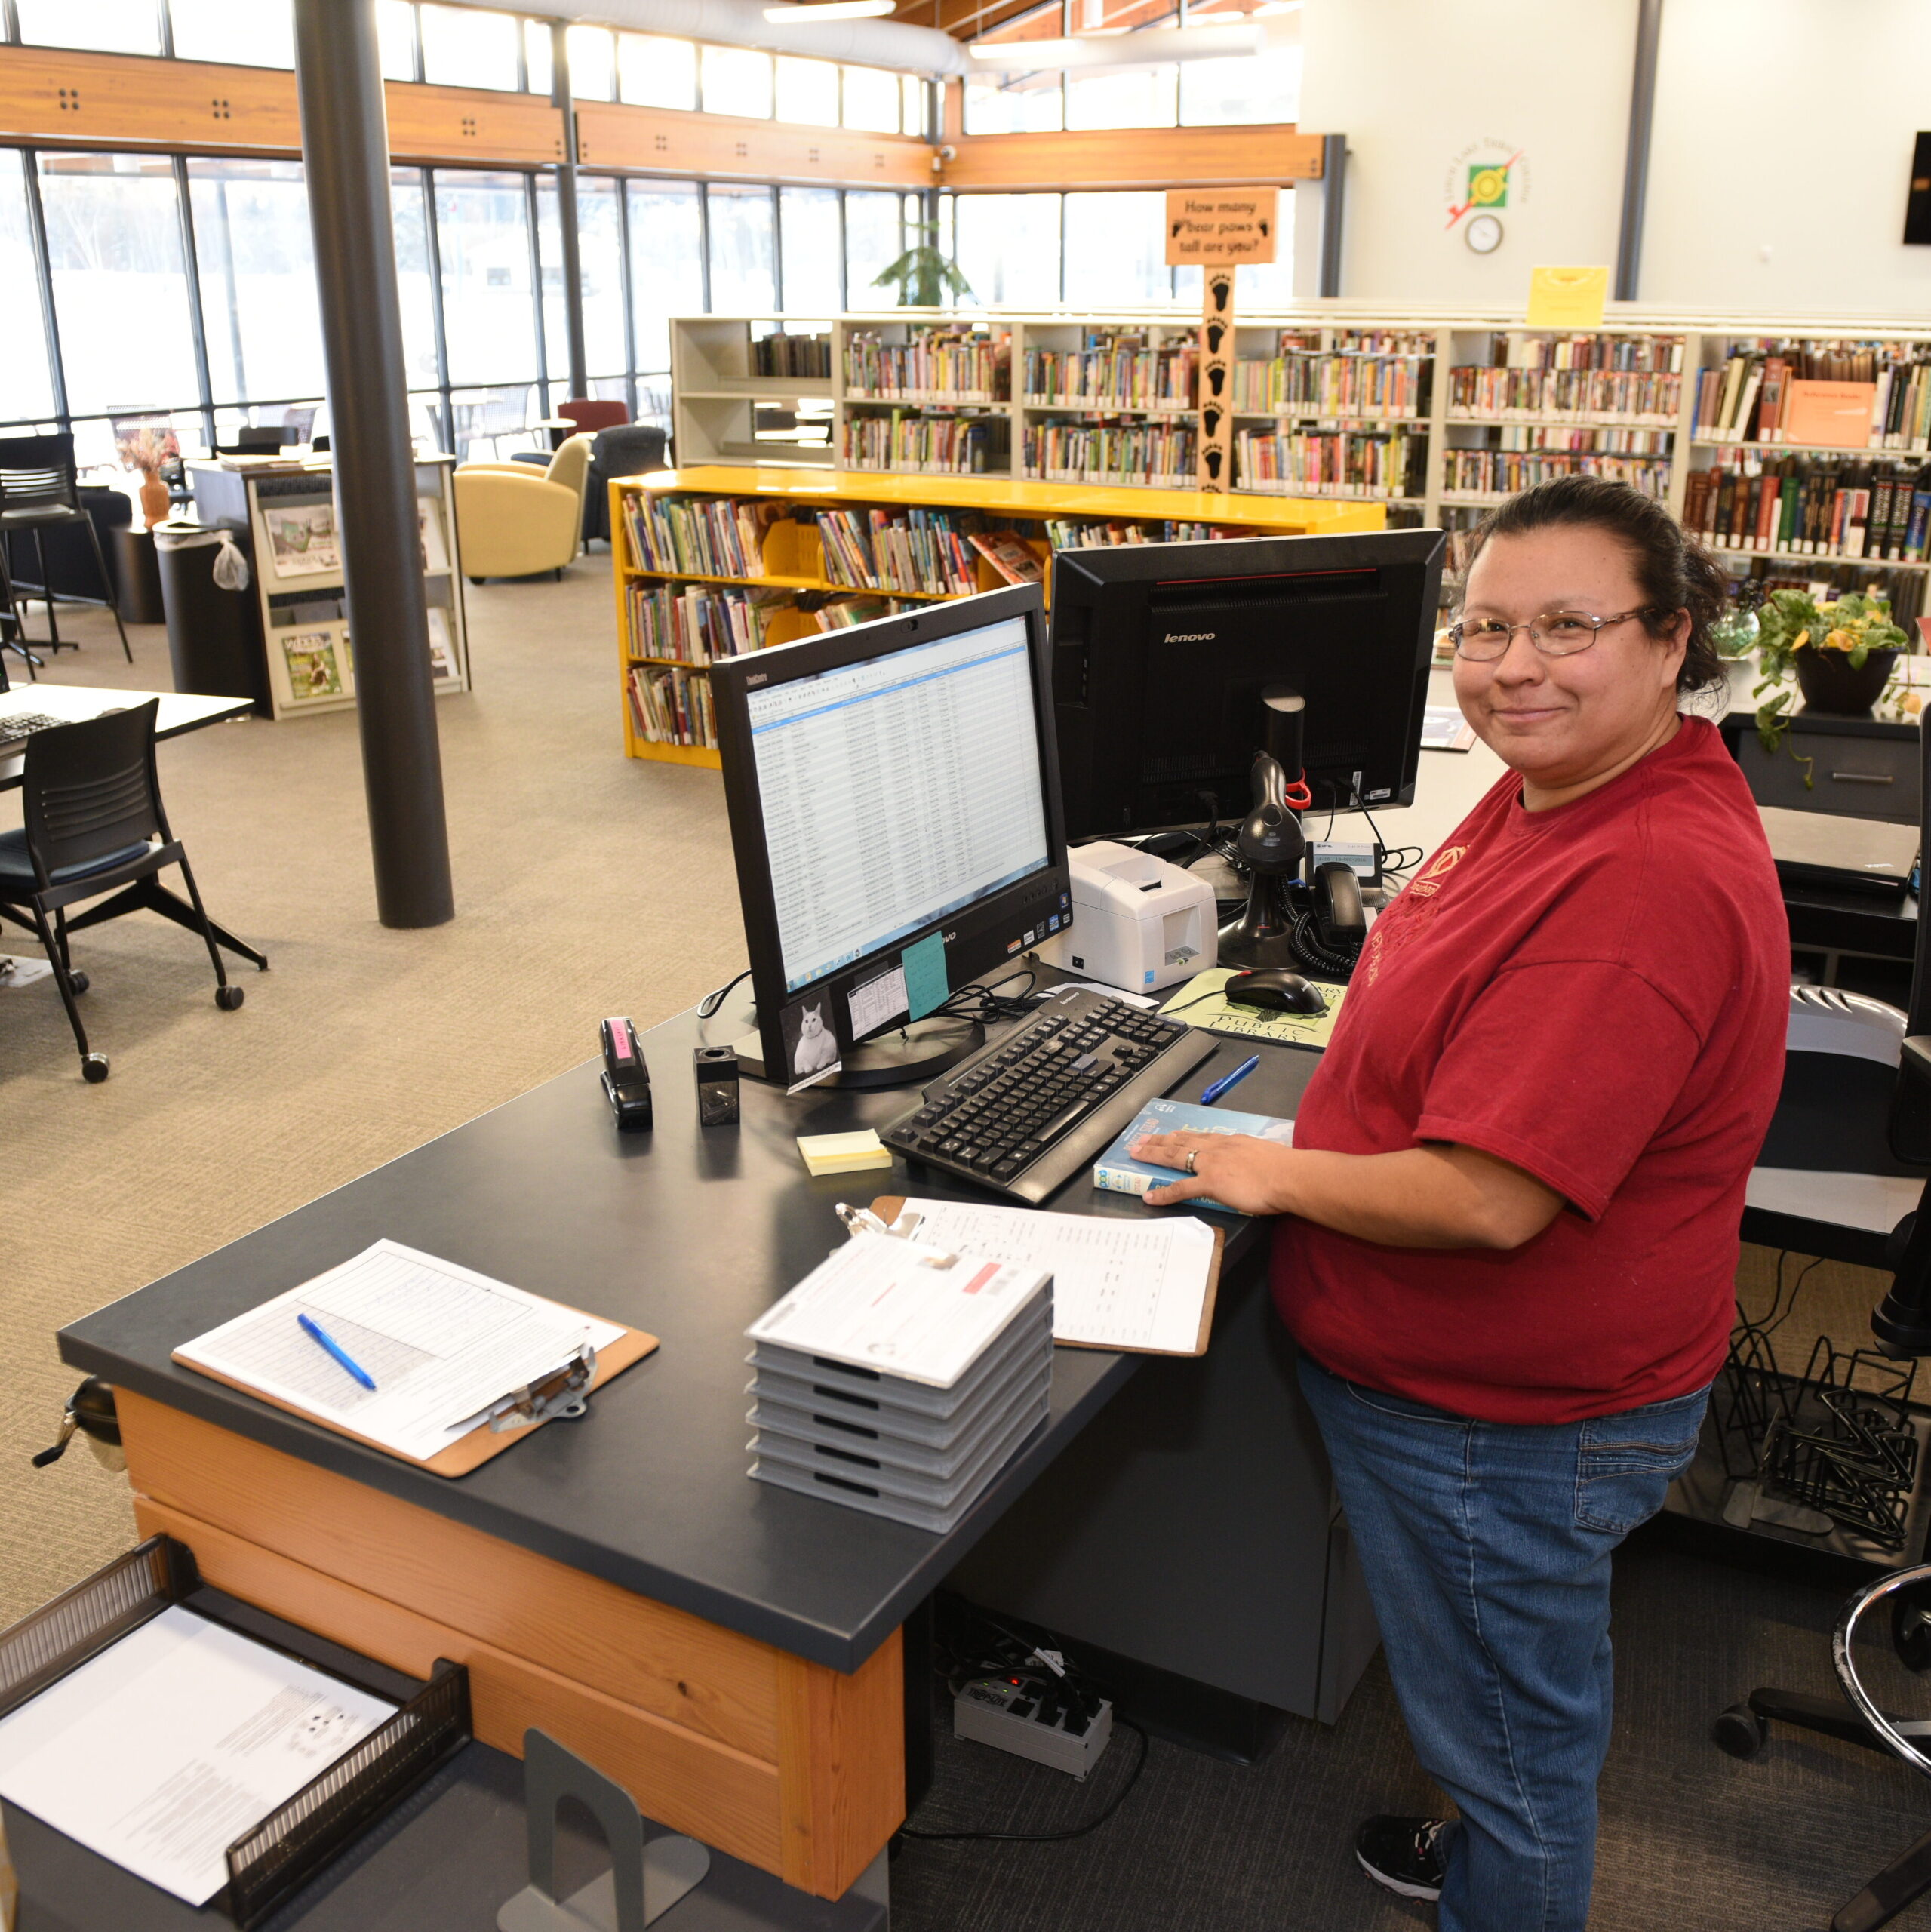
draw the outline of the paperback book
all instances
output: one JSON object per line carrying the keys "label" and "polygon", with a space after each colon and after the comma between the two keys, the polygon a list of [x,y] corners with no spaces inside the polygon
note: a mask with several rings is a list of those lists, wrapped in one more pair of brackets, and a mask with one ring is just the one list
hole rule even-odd
{"label": "paperback book", "polygon": [[[1293,1121],[1158,1097],[1146,1103],[1139,1115],[1102,1155],[1093,1173],[1096,1188],[1143,1196],[1151,1189],[1185,1177],[1182,1171],[1136,1159],[1130,1151],[1136,1143],[1148,1134],[1179,1132],[1251,1136],[1285,1145],[1292,1145]],[[1211,1198],[1201,1198],[1187,1204],[1222,1212],[1238,1212]]]}

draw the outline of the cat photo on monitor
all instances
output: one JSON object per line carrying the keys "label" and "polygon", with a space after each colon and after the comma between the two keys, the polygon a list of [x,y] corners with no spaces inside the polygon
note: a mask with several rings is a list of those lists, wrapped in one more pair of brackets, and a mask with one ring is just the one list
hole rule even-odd
{"label": "cat photo on monitor", "polygon": [[784,1010],[780,1017],[780,1026],[786,1039],[791,1078],[795,1082],[837,1066],[841,1060],[840,1048],[829,1015],[827,996],[821,995],[810,999],[797,1001]]}

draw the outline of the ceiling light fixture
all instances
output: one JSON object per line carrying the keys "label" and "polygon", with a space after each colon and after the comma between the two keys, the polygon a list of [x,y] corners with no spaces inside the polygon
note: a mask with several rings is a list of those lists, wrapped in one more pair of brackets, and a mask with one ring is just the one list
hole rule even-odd
{"label": "ceiling light fixture", "polygon": [[896,0],[818,0],[818,4],[785,4],[767,5],[763,10],[764,18],[769,23],[793,25],[878,17],[893,14]]}

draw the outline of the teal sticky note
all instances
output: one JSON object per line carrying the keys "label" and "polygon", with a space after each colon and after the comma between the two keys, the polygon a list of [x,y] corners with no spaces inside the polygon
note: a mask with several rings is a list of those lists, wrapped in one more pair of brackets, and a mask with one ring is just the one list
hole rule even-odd
{"label": "teal sticky note", "polygon": [[931,1013],[946,1001],[951,990],[948,980],[942,934],[936,932],[904,949],[902,956],[909,1019],[915,1021]]}

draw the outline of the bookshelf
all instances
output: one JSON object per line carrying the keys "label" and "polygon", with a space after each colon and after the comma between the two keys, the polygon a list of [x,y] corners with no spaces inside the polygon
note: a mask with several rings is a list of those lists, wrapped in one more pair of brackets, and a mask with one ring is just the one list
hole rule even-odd
{"label": "bookshelf", "polygon": [[969,540],[1004,534],[1043,571],[1055,549],[1099,543],[1370,530],[1383,527],[1382,506],[1361,502],[1090,487],[981,476],[940,478],[777,466],[694,466],[612,482],[611,524],[625,750],[629,757],[717,768],[705,669],[715,658],[774,645],[911,605],[997,587],[1009,580]]}

